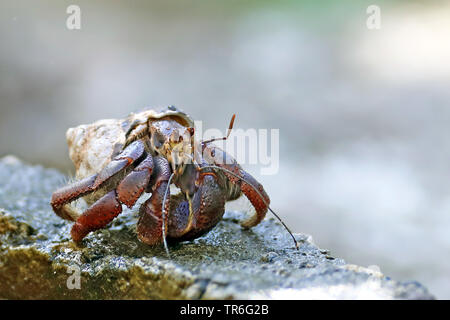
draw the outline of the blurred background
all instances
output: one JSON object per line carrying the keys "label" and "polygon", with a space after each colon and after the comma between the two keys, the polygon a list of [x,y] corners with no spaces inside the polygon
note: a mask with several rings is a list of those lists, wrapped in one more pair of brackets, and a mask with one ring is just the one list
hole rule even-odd
{"label": "blurred background", "polygon": [[[397,280],[418,280],[439,298],[450,298],[450,91],[450,3],[446,1],[216,1],[171,0],[151,1],[32,1],[2,0],[0,6],[0,156],[13,154],[31,163],[57,168],[66,173],[73,172],[65,140],[67,128],[105,118],[121,118],[146,106],[176,105],[203,122],[204,128],[226,128],[232,113],[237,113],[236,128],[280,128],[280,169],[277,175],[260,176],[258,166],[246,166],[263,184],[272,200],[272,206],[295,232],[311,234],[316,244],[351,263],[365,266],[376,265],[387,275]],[[71,3],[81,7],[81,30],[66,29],[67,8]],[[367,6],[377,4],[381,10],[381,30],[367,29]]]}

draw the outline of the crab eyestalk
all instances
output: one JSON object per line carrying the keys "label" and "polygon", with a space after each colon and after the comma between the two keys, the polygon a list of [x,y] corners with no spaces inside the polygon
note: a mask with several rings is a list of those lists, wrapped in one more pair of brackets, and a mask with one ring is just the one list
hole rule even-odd
{"label": "crab eyestalk", "polygon": [[173,150],[168,157],[171,167],[173,173],[179,175],[183,174],[185,166],[185,164],[189,161],[189,157],[184,156],[183,152],[178,149],[179,148],[174,148]]}
{"label": "crab eyestalk", "polygon": [[169,143],[170,147],[166,150],[171,152],[167,156],[171,165],[173,172],[179,175],[183,174],[186,165],[192,163],[193,155],[193,149],[191,139],[183,139],[183,136],[178,136],[175,130],[171,135]]}

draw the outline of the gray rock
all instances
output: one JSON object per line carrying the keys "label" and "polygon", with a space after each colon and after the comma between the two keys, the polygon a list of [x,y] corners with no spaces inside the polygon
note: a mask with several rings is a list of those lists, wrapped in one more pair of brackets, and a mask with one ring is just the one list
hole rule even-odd
{"label": "gray rock", "polygon": [[[135,234],[136,210],[126,210],[106,229],[95,232],[86,237],[82,245],[77,246],[70,239],[70,223],[62,220],[53,213],[49,204],[51,193],[68,179],[56,170],[27,165],[16,158],[9,156],[0,160],[0,299],[66,299],[252,299],[256,298],[297,299],[334,299],[433,299],[432,295],[423,286],[416,282],[403,283],[392,280],[377,271],[347,264],[341,259],[332,257],[328,251],[319,249],[307,235],[296,234],[301,247],[296,250],[290,237],[277,221],[268,218],[251,230],[243,230],[237,222],[244,217],[241,213],[227,212],[223,220],[209,234],[194,241],[170,245],[171,259],[161,247],[151,248],[139,242]],[[76,277],[79,271],[81,289],[77,289]]]}

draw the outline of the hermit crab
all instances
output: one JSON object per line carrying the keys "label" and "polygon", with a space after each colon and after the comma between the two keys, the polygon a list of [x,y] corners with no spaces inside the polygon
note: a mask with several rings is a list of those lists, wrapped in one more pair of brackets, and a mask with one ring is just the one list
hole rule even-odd
{"label": "hermit crab", "polygon": [[[187,114],[172,106],[161,111],[147,110],[137,113],[133,113],[124,120],[113,124],[105,120],[91,132],[86,126],[76,132],[68,130],[68,136],[83,136],[71,150],[71,156],[77,166],[78,180],[55,191],[51,199],[51,205],[55,213],[63,219],[74,221],[71,231],[72,240],[80,242],[89,232],[106,227],[122,210],[122,205],[132,208],[144,192],[152,194],[140,207],[137,228],[138,239],[149,245],[164,244],[167,250],[167,240],[182,241],[195,239],[211,230],[221,219],[224,213],[226,202],[237,199],[243,194],[248,198],[256,211],[240,224],[245,228],[250,228],[260,223],[268,212],[270,200],[262,185],[248,173],[229,155],[214,144],[215,139],[204,141],[196,141],[194,133],[194,122]],[[101,149],[91,145],[88,153],[83,149],[87,143],[99,143],[100,138],[89,139],[85,136],[100,134],[107,145]],[[71,204],[82,196],[89,206],[83,213]],[[175,185],[181,191],[177,194],[170,195],[170,184]],[[219,139],[225,140],[232,129],[235,117],[233,114],[227,136]]]}

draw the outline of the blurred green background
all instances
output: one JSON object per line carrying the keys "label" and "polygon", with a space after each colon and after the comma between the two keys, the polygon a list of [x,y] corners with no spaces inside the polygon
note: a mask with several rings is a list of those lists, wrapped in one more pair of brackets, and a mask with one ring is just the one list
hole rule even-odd
{"label": "blurred green background", "polygon": [[[271,197],[273,207],[295,231],[311,234],[316,244],[349,262],[365,266],[376,265],[387,275],[400,280],[419,280],[439,298],[450,298],[450,276],[447,271],[450,263],[450,89],[450,3],[446,1],[133,1],[27,1],[3,0],[0,6],[0,155],[13,154],[30,162],[73,172],[65,140],[65,130],[70,127],[104,118],[119,118],[147,106],[176,105],[203,122],[204,128],[226,128],[231,114],[237,113],[236,128],[280,128],[280,171],[274,176],[258,176],[258,166],[246,166],[263,184]],[[72,3],[81,7],[81,30],[68,30],[66,9]],[[381,30],[368,30],[366,8],[372,4],[381,7]]]}

